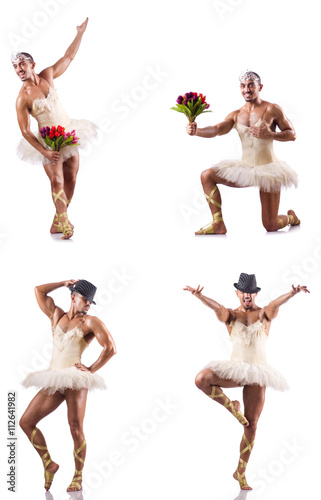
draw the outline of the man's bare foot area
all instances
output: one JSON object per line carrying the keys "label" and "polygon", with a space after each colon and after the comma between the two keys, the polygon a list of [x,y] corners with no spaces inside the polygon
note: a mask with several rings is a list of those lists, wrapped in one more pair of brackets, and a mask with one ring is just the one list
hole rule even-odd
{"label": "man's bare foot area", "polygon": [[[55,216],[51,227],[50,230],[50,234],[59,234],[63,233],[63,230],[62,225],[59,221],[57,217],[58,216]],[[74,226],[69,221],[72,231],[74,228]]]}
{"label": "man's bare foot area", "polygon": [[[81,491],[82,489],[82,476],[81,472],[83,471],[75,471],[75,473],[72,481],[66,491],[68,492],[72,492]],[[76,474],[79,473],[81,474]]]}
{"label": "man's bare foot area", "polygon": [[287,213],[288,216],[293,217],[293,222],[290,220],[291,227],[292,226],[300,225],[300,221],[299,219],[293,210],[288,210]]}
{"label": "man's bare foot area", "polygon": [[219,234],[226,234],[227,230],[225,225],[223,221],[219,222],[215,222],[217,223],[212,222],[200,229],[199,231],[195,232],[195,235],[200,235]]}
{"label": "man's bare foot area", "polygon": [[252,490],[252,487],[251,487],[247,484],[245,476],[239,481],[237,474],[239,472],[236,470],[233,475],[233,478],[238,481],[240,485],[240,489],[243,490]]}
{"label": "man's bare foot area", "polygon": [[58,223],[53,223],[50,229],[50,234],[58,234],[63,232],[62,228],[60,224],[58,226]]}
{"label": "man's bare foot area", "polygon": [[59,468],[59,465],[56,463],[52,461],[51,461],[49,465],[47,467],[45,471],[45,486],[44,486],[47,492],[49,490],[53,481],[55,475]]}
{"label": "man's bare foot area", "polygon": [[73,492],[80,491],[82,490],[82,486],[81,482],[83,481],[76,481],[80,483],[81,488],[79,489],[78,487],[74,486],[69,486],[66,491],[69,492]]}
{"label": "man's bare foot area", "polygon": [[239,421],[244,427],[248,427],[249,425],[249,423],[245,416],[244,416],[240,411],[241,407],[241,405],[239,401],[237,400],[233,400],[232,403],[236,412],[240,412],[236,417]]}

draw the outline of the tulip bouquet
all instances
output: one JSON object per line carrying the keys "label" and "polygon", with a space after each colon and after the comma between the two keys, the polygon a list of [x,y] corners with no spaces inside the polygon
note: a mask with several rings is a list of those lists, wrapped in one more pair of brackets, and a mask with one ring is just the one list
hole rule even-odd
{"label": "tulip bouquet", "polygon": [[42,138],[46,145],[48,145],[51,149],[55,151],[59,151],[62,147],[67,146],[79,145],[75,130],[65,133],[65,128],[58,125],[57,127],[53,126],[51,128],[48,126],[40,129],[40,133]]}
{"label": "tulip bouquet", "polygon": [[203,113],[210,112],[212,111],[206,111],[210,106],[206,101],[206,96],[200,93],[189,92],[184,95],[179,95],[176,101],[177,105],[171,109],[185,114],[188,119],[190,123],[194,122],[197,116]]}

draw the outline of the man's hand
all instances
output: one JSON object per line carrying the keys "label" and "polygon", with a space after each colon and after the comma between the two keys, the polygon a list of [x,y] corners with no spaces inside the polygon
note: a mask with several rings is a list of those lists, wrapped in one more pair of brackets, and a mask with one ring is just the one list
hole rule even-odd
{"label": "man's hand", "polygon": [[90,372],[89,368],[84,365],[81,363],[75,363],[74,366],[78,369],[82,371],[89,372]]}
{"label": "man's hand", "polygon": [[295,295],[300,292],[303,291],[305,293],[310,293],[310,291],[306,288],[308,287],[299,285],[295,287],[296,286],[292,285],[292,294]]}
{"label": "man's hand", "polygon": [[64,283],[64,287],[65,285],[68,289],[71,285],[72,286],[80,280],[81,279],[75,279],[77,280],[72,279],[70,280],[66,280]]}
{"label": "man's hand", "polygon": [[85,31],[87,27],[88,23],[88,16],[85,21],[79,26],[76,27],[77,31],[79,34],[83,34]]}
{"label": "man's hand", "polygon": [[200,287],[200,285],[198,285],[198,287],[196,289],[189,286],[187,286],[183,289],[190,292],[194,295],[198,297],[200,296],[202,291],[204,287]]}
{"label": "man's hand", "polygon": [[197,131],[197,126],[196,122],[191,123],[189,122],[186,126],[186,130],[189,135],[196,135]]}
{"label": "man's hand", "polygon": [[262,122],[261,126],[259,127],[254,126],[249,129],[252,136],[261,139],[269,139],[273,137],[273,135],[271,131],[268,128],[266,124],[267,123]]}
{"label": "man's hand", "polygon": [[49,150],[45,150],[45,151],[43,154],[46,158],[50,160],[51,163],[55,164],[59,161],[60,157],[60,155],[58,151]]}

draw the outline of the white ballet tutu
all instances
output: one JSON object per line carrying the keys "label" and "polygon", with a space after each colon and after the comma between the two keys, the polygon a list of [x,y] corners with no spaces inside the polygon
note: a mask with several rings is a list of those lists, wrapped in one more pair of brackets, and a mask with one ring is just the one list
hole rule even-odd
{"label": "white ballet tutu", "polygon": [[258,385],[264,387],[270,387],[276,390],[283,391],[288,390],[289,386],[283,376],[275,369],[268,364],[250,364],[240,360],[236,360],[234,361],[212,361],[207,364],[204,369],[210,368],[218,377],[231,380],[243,386],[248,385]]}
{"label": "white ballet tutu", "polygon": [[[98,134],[99,128],[92,122],[88,120],[79,120],[73,119],[65,128],[65,132],[70,132],[74,130],[76,131],[76,135],[79,139],[79,146],[67,146],[63,147],[59,150],[60,158],[64,161],[72,156],[76,155],[79,151],[84,150],[98,138]],[[26,161],[32,164],[37,164],[42,165],[45,163],[50,163],[50,161],[39,152],[23,137],[18,143],[16,151],[17,155],[21,160]],[[51,149],[44,142],[39,132],[37,130],[34,134],[42,145],[47,149]]]}
{"label": "white ballet tutu", "polygon": [[258,186],[262,191],[271,192],[277,192],[284,188],[293,186],[297,187],[298,181],[298,177],[295,171],[286,163],[279,160],[266,164],[252,166],[240,160],[225,160],[213,166],[219,176],[226,180],[226,181],[235,183],[239,186],[244,187]]}
{"label": "white ballet tutu", "polygon": [[285,162],[277,160],[270,163],[252,166],[240,160],[224,160],[213,166],[218,175],[227,181],[235,183],[239,186],[244,187],[258,186],[261,190],[267,192],[277,192],[281,190],[281,188],[287,188],[293,186],[297,187],[298,183],[298,177],[295,171]]}
{"label": "white ballet tutu", "polygon": [[34,387],[45,390],[47,394],[53,394],[57,391],[63,392],[67,389],[78,390],[85,388],[89,390],[98,389],[107,389],[105,382],[102,377],[94,373],[83,371],[73,366],[72,367],[56,370],[48,369],[30,373],[26,377],[23,381],[22,384],[25,388]]}

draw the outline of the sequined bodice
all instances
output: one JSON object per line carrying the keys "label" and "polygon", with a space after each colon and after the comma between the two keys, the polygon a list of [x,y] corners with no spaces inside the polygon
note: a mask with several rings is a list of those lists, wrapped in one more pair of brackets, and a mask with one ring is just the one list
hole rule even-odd
{"label": "sequined bodice", "polygon": [[49,91],[47,97],[43,98],[36,98],[32,104],[31,115],[37,120],[39,129],[45,126],[58,126],[67,127],[71,121],[71,120],[64,110],[60,102],[59,97],[57,91],[53,87],[49,87]]}
{"label": "sequined bodice", "polygon": [[[250,127],[247,126],[241,123],[236,122],[234,126],[238,132],[242,145],[242,160],[249,165],[252,166],[267,164],[276,161],[276,157],[273,150],[273,139],[261,139],[253,137],[250,131]],[[262,119],[259,119],[255,126],[259,127],[263,123]]]}
{"label": "sequined bodice", "polygon": [[266,363],[265,349],[267,338],[268,338],[261,321],[259,320],[252,324],[247,326],[237,320],[232,324],[232,328],[230,336],[233,344],[233,348],[231,360],[240,360],[249,363]]}
{"label": "sequined bodice", "polygon": [[84,334],[80,326],[78,326],[65,333],[60,326],[56,325],[53,329],[53,351],[50,366],[51,369],[57,370],[73,366],[76,363],[80,362],[82,353],[88,345],[84,338]]}

